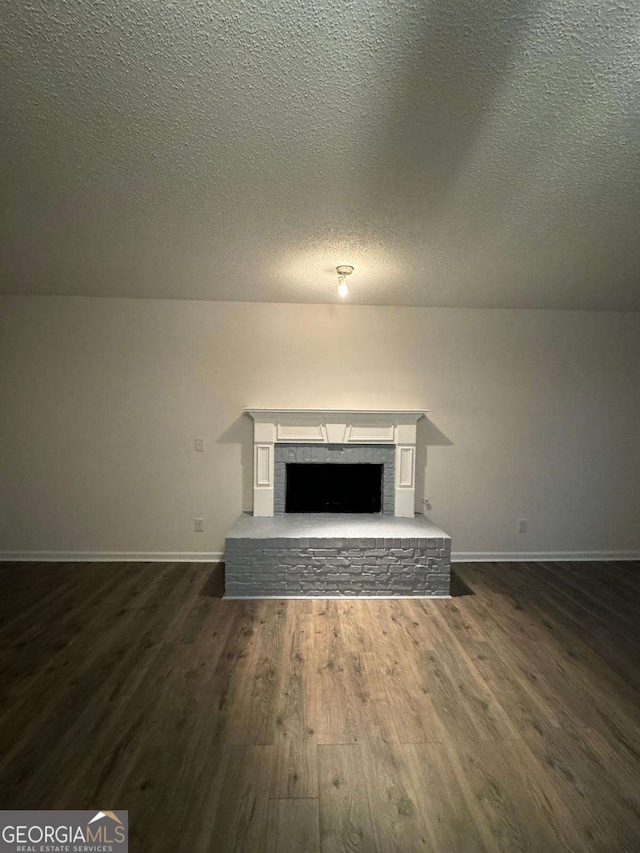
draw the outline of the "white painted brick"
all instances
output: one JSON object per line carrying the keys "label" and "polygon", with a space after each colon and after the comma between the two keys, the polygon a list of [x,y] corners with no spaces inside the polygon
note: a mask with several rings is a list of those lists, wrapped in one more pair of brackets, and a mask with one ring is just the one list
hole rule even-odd
{"label": "white painted brick", "polygon": [[316,595],[329,594],[350,597],[361,595],[438,595],[449,594],[450,541],[443,539],[353,538],[347,539],[317,538],[306,539],[260,539],[241,538],[228,542],[225,554],[227,595],[258,596]]}

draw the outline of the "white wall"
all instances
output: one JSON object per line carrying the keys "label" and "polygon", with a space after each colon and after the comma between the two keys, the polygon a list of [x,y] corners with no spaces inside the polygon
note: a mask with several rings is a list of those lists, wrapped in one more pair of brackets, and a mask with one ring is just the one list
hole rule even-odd
{"label": "white wall", "polygon": [[[420,425],[421,462],[432,519],[452,535],[455,552],[610,551],[640,550],[639,484],[640,480],[640,314],[293,305],[44,297],[4,297],[0,299],[0,438],[3,456],[0,489],[0,551],[221,551],[225,534],[243,507],[250,508],[251,421],[240,414],[244,406],[430,408],[430,421]],[[529,533],[516,533],[516,520],[523,517],[529,520]],[[193,533],[194,517],[205,518],[205,533]],[[206,438],[205,454],[193,450],[195,436]]]}

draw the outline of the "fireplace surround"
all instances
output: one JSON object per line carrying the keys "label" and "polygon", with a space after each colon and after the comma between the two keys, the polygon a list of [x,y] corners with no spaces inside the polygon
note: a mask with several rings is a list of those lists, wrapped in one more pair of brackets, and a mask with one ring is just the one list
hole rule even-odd
{"label": "fireplace surround", "polygon": [[301,597],[449,597],[451,538],[423,515],[415,514],[416,424],[425,411],[261,409],[244,409],[254,419],[253,476],[253,513],[243,513],[225,540],[225,598]]}
{"label": "fireplace surround", "polygon": [[[284,461],[279,446],[286,445],[290,448],[299,445],[305,447],[309,458],[305,458],[305,452],[290,461],[308,462],[321,461],[311,458],[311,448],[342,448],[343,452],[359,447],[370,448],[376,446],[393,449],[393,482],[385,481],[385,487],[393,492],[387,502],[388,507],[393,501],[393,516],[412,518],[415,514],[415,477],[417,421],[426,414],[426,410],[362,410],[354,411],[330,409],[266,409],[248,408],[244,410],[254,419],[253,515],[257,517],[269,517],[284,510],[282,476],[284,468],[276,469],[276,462]],[[391,458],[387,455],[382,463],[391,464]],[[362,458],[354,461],[376,461]],[[338,459],[326,460],[338,463]]]}

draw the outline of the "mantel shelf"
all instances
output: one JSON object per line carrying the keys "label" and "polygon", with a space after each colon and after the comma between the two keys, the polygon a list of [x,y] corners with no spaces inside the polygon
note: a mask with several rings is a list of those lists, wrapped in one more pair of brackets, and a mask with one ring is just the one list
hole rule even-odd
{"label": "mantel shelf", "polygon": [[414,410],[402,409],[345,409],[323,408],[272,408],[246,407],[242,410],[254,417],[256,416],[299,415],[297,414],[316,416],[348,416],[359,415],[374,416],[378,415],[386,417],[392,416],[413,417],[419,419],[428,413],[429,409]]}

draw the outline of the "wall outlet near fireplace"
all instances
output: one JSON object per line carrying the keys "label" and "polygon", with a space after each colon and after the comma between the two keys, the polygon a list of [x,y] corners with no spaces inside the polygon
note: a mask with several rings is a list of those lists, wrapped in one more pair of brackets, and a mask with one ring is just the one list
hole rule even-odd
{"label": "wall outlet near fireplace", "polygon": [[517,528],[518,532],[521,533],[526,533],[528,529],[528,520],[526,519],[518,519]]}
{"label": "wall outlet near fireplace", "polygon": [[194,525],[194,531],[197,532],[204,532],[204,519],[202,518],[195,518]]}

